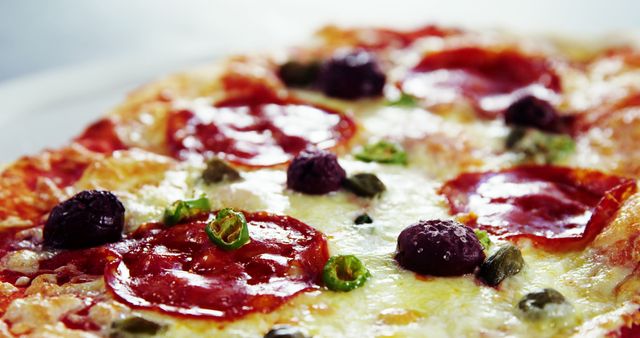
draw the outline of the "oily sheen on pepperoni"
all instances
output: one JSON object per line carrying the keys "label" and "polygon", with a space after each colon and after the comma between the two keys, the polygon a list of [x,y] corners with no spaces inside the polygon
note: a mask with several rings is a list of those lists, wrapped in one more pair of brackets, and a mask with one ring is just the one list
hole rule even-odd
{"label": "oily sheen on pepperoni", "polygon": [[314,106],[293,100],[282,100],[271,98],[265,102],[252,97],[237,99],[211,107],[200,108],[193,110],[182,110],[171,113],[169,117],[167,137],[170,152],[174,157],[182,159],[187,158],[192,154],[216,155],[234,163],[252,166],[270,166],[285,163],[307,147],[315,147],[323,149],[334,147],[350,139],[355,134],[355,124],[351,119],[335,111],[322,107]]}
{"label": "oily sheen on pepperoni", "polygon": [[452,214],[468,213],[468,225],[508,239],[528,238],[538,245],[554,250],[568,250],[582,248],[597,236],[614,216],[625,199],[636,190],[635,180],[604,174],[593,170],[546,166],[522,166],[495,172],[465,173],[445,183],[440,191],[447,198]]}
{"label": "oily sheen on pepperoni", "polygon": [[519,97],[528,94],[539,96],[551,96],[561,90],[560,78],[555,74],[548,61],[540,57],[534,56],[528,56],[514,50],[497,51],[473,47],[456,48],[426,55],[413,69],[402,84],[403,91],[414,96],[438,103],[451,103],[459,94],[469,99],[475,107],[487,117],[494,117],[498,113],[506,108]]}
{"label": "oily sheen on pepperoni", "polygon": [[229,320],[254,312],[270,312],[300,292],[317,288],[321,280],[321,271],[328,258],[328,250],[324,235],[294,218],[260,213],[245,213],[249,227],[251,241],[237,250],[224,251],[211,242],[204,231],[205,221],[196,221],[186,224],[182,224],[166,229],[151,229],[135,235],[138,240],[128,244],[126,250],[120,250],[121,256],[107,264],[105,271],[105,279],[110,290],[122,301],[134,307],[162,311],[170,314],[194,317],[205,317],[221,320]]}

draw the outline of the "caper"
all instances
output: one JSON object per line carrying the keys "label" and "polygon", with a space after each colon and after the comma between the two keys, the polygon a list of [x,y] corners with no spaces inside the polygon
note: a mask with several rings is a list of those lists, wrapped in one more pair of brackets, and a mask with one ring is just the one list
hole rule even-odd
{"label": "caper", "polygon": [[521,252],[518,248],[511,244],[508,244],[503,246],[491,256],[480,266],[479,276],[488,286],[498,286],[503,280],[520,272],[524,264]]}
{"label": "caper", "polygon": [[237,171],[224,161],[216,157],[213,157],[207,161],[205,170],[203,171],[202,176],[205,183],[209,184],[218,183],[224,181],[235,181],[240,179],[240,175]]}
{"label": "caper", "polygon": [[386,190],[386,186],[384,184],[376,175],[369,173],[359,173],[347,178],[343,183],[344,188],[348,190],[361,197],[374,197],[380,194]]}
{"label": "caper", "polygon": [[290,87],[304,87],[312,85],[317,78],[320,67],[320,63],[316,61],[305,63],[297,61],[288,61],[280,66],[278,73],[279,76],[286,85]]}
{"label": "caper", "polygon": [[149,336],[154,335],[166,329],[166,326],[137,316],[133,316],[112,323],[111,330],[109,337],[112,338],[125,338],[145,336]]}
{"label": "caper", "polygon": [[365,213],[356,217],[354,221],[354,224],[359,225],[364,224],[368,224],[373,223],[373,221],[371,217],[367,214]]}
{"label": "caper", "polygon": [[559,292],[551,288],[545,288],[545,289],[527,294],[518,302],[518,307],[524,314],[527,318],[534,319],[538,319],[543,317],[548,314],[548,308],[544,309],[549,305],[554,304],[558,305],[566,303],[565,297]]}
{"label": "caper", "polygon": [[264,338],[307,338],[308,336],[306,335],[298,328],[287,325],[278,325],[274,327],[268,332],[264,336]]}

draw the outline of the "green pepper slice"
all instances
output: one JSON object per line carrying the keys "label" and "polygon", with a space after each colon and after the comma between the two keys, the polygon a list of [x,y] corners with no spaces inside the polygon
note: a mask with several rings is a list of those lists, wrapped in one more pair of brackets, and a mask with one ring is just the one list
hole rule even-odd
{"label": "green pepper slice", "polygon": [[244,214],[235,211],[229,208],[226,208],[219,211],[216,217],[205,226],[205,231],[212,242],[224,250],[234,250],[239,248],[249,242],[250,236],[249,238],[248,226]]}
{"label": "green pepper slice", "polygon": [[199,214],[210,212],[211,208],[208,198],[203,194],[200,198],[189,200],[180,200],[176,201],[169,207],[165,210],[163,220],[166,226],[172,226]]}
{"label": "green pepper slice", "polygon": [[386,164],[396,164],[407,165],[407,153],[398,145],[388,141],[382,140],[375,143],[364,146],[362,150],[354,155],[356,159],[366,162],[376,162]]}
{"label": "green pepper slice", "polygon": [[330,290],[335,291],[347,292],[362,286],[371,275],[369,271],[359,259],[352,255],[338,255],[330,258],[327,262],[323,270],[323,280],[325,284]]}
{"label": "green pepper slice", "polygon": [[475,229],[474,232],[480,243],[485,251],[489,249],[492,243],[490,238],[487,232],[483,230],[481,230]]}

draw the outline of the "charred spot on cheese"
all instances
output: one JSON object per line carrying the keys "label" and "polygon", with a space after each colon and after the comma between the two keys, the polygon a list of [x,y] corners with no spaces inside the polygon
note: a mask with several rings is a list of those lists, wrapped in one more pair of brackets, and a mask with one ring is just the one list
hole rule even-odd
{"label": "charred spot on cheese", "polygon": [[402,90],[411,95],[432,101],[449,100],[457,95],[461,95],[467,98],[485,117],[495,117],[512,103],[518,97],[514,94],[522,95],[522,91],[527,92],[534,88],[553,93],[561,92],[560,79],[548,61],[540,56],[526,55],[516,50],[494,50],[477,47],[463,47],[455,49],[444,50],[426,55],[413,69],[402,84]]}
{"label": "charred spot on cheese", "polygon": [[199,154],[206,157],[215,156],[232,163],[249,166],[264,167],[286,163],[303,150],[311,148],[331,148],[337,146],[350,139],[355,133],[355,123],[347,116],[334,110],[293,99],[282,99],[276,97],[250,97],[219,102],[213,107],[195,106],[190,109],[173,111],[168,114],[167,129],[167,143],[168,151],[174,158],[185,159]]}
{"label": "charred spot on cheese", "polygon": [[473,230],[462,224],[451,220],[429,220],[419,222],[404,229],[398,237],[395,259],[402,267],[420,274],[438,276],[458,276],[471,273],[484,261],[485,256],[483,248]]}
{"label": "charred spot on cheese", "polygon": [[521,155],[521,162],[540,164],[552,164],[561,162],[571,155],[575,150],[575,143],[569,135],[548,133],[528,128],[514,128],[509,134],[505,141],[505,145],[508,150]]}
{"label": "charred spot on cheese", "polygon": [[318,78],[318,86],[327,96],[345,99],[356,99],[370,97],[376,97],[381,95],[386,81],[386,76],[381,69],[376,58],[375,54],[362,50],[357,50],[353,51],[339,51],[329,59],[322,64]]}
{"label": "charred spot on cheese", "polygon": [[528,165],[503,170],[477,173],[465,173],[445,183],[439,191],[447,198],[451,214],[472,213],[477,216],[468,220],[468,225],[488,232],[499,237],[514,240],[521,238],[528,238],[538,245],[550,250],[573,250],[582,248],[594,239],[615,215],[622,204],[637,188],[634,180],[605,174],[594,170],[547,166]]}
{"label": "charred spot on cheese", "polygon": [[250,213],[243,214],[252,236],[251,241],[234,250],[226,250],[213,243],[205,232],[206,220],[195,220],[168,228],[151,225],[140,228],[129,242],[118,248],[118,255],[107,263],[104,274],[108,289],[121,301],[133,307],[163,312],[172,315],[206,318],[217,320],[233,320],[254,312],[263,313],[272,311],[299,293],[320,288],[323,268],[328,259],[328,248],[323,234],[294,218],[274,215],[262,212]]}
{"label": "charred spot on cheese", "polygon": [[116,196],[108,191],[97,191],[93,190],[81,192],[53,208],[45,224],[43,232],[44,245],[55,248],[72,249],[96,246],[121,240],[124,223],[125,208]]}
{"label": "charred spot on cheese", "polygon": [[339,189],[346,175],[345,171],[340,165],[335,155],[326,151],[304,151],[294,158],[287,170],[287,187],[293,190],[307,194],[318,195],[325,194]]}
{"label": "charred spot on cheese", "polygon": [[518,248],[511,244],[508,244],[503,246],[486,260],[480,267],[478,275],[488,286],[498,286],[503,280],[520,272],[524,265],[524,260],[520,251]]}
{"label": "charred spot on cheese", "polygon": [[206,184],[210,184],[219,183],[225,181],[236,181],[240,179],[240,175],[238,171],[232,167],[227,163],[219,158],[213,157],[206,161],[206,167],[202,174],[202,178]]}
{"label": "charred spot on cheese", "polygon": [[384,184],[375,174],[369,173],[359,173],[354,175],[350,176],[344,180],[342,184],[345,189],[357,195],[357,196],[370,198],[375,197],[381,194],[386,190],[386,186]]}

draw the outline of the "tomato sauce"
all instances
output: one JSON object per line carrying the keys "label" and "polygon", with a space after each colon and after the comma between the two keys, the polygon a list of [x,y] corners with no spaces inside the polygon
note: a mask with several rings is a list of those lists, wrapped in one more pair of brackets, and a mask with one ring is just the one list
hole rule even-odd
{"label": "tomato sauce", "polygon": [[401,85],[403,90],[407,93],[414,96],[438,103],[450,103],[460,95],[467,97],[484,117],[495,117],[517,99],[525,95],[536,95],[551,96],[561,91],[561,84],[559,76],[555,73],[550,63],[542,57],[525,55],[515,50],[496,51],[474,47],[466,47],[442,51],[426,55],[413,69]]}
{"label": "tomato sauce", "polygon": [[528,238],[538,245],[554,250],[568,250],[582,248],[597,236],[615,215],[626,198],[636,190],[635,180],[604,174],[596,171],[548,166],[522,166],[497,172],[465,173],[445,183],[440,191],[448,200],[452,214],[466,213],[474,215],[468,218],[467,225],[485,230],[490,233],[507,239]]}

